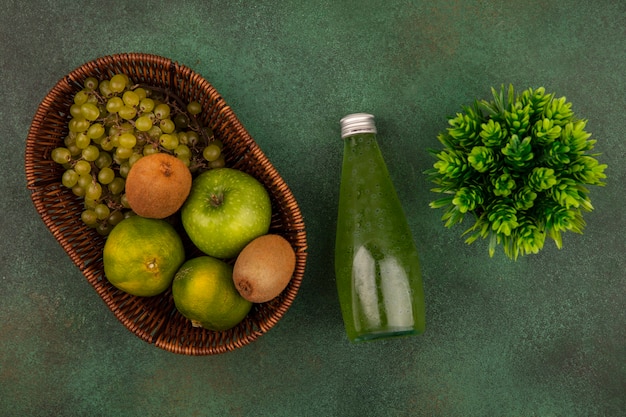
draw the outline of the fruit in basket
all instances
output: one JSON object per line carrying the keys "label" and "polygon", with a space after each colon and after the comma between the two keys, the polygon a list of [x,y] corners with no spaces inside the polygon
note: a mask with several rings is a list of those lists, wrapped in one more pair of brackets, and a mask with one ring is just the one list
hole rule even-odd
{"label": "fruit in basket", "polygon": [[260,182],[245,172],[231,168],[219,168],[204,172],[193,180],[191,191],[181,210],[182,224],[187,234],[196,247],[209,256],[223,259],[236,257],[243,248],[255,238],[268,233],[271,220],[271,204],[268,192]]}
{"label": "fruit in basket", "polygon": [[235,326],[244,319],[252,307],[252,303],[244,299],[235,288],[232,278],[232,266],[221,260],[208,256],[201,256],[189,260],[184,263],[176,274],[172,286],[172,293],[176,308],[183,316],[191,321],[194,327],[201,327],[216,331],[226,330]]}
{"label": "fruit in basket", "polygon": [[132,216],[123,220],[110,232],[105,243],[103,251],[103,260],[105,276],[114,286],[130,294],[138,296],[152,296],[157,295],[169,288],[176,273],[185,260],[185,254],[182,240],[172,225],[164,220],[144,218],[140,216]]}
{"label": "fruit in basket", "polygon": [[[200,103],[193,101],[187,104],[171,91],[153,86],[134,83],[126,74],[115,74],[109,79],[97,79],[89,76],[84,82],[83,87],[73,96],[73,103],[70,107],[67,126],[68,132],[62,144],[51,152],[50,158],[64,168],[61,180],[62,185],[72,190],[75,195],[84,199],[84,211],[80,217],[86,225],[96,229],[101,235],[107,235],[123,217],[132,211],[126,193],[126,180],[132,166],[145,157],[154,154],[165,154],[178,158],[192,174],[224,165],[221,142],[215,139],[211,131],[202,125],[198,116],[202,110]],[[211,145],[211,160],[204,157],[204,149]]]}
{"label": "fruit in basket", "polygon": [[137,214],[144,217],[162,219],[174,214],[181,207],[188,195],[191,188],[192,180],[191,173],[186,165],[178,158],[172,155],[164,153],[156,153],[141,158],[132,166],[126,179],[126,198],[131,209]]}
{"label": "fruit in basket", "polygon": [[237,258],[233,269],[233,280],[238,291],[245,299],[255,303],[260,303],[268,301],[279,295],[287,286],[294,272],[296,261],[295,253],[290,243],[280,235],[274,234],[266,234],[255,239],[245,246]]}

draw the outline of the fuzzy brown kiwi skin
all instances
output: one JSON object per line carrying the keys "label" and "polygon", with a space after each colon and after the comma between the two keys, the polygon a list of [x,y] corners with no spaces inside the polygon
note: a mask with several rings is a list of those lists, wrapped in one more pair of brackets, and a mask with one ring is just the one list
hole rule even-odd
{"label": "fuzzy brown kiwi skin", "polygon": [[259,237],[250,242],[241,252],[236,259],[233,271],[233,279],[236,287],[242,297],[254,303],[261,303],[269,301],[279,295],[287,287],[295,269],[296,258],[295,253],[288,241],[281,236],[273,234],[268,234]]}
{"label": "fuzzy brown kiwi skin", "polygon": [[137,214],[143,217],[162,219],[174,214],[182,205],[190,192],[192,181],[191,173],[186,165],[173,155],[162,153],[157,153],[142,157],[131,167],[126,180],[125,192],[131,209]]}

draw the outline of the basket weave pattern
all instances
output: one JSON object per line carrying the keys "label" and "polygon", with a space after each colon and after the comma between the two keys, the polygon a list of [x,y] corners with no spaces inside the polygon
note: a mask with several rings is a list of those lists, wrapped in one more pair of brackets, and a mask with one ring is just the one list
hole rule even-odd
{"label": "basket weave pattern", "polygon": [[[245,346],[272,328],[285,313],[295,299],[305,270],[307,242],[304,222],[296,200],[285,182],[245,129],[214,87],[191,69],[163,57],[146,54],[130,53],[106,56],[84,64],[60,80],[43,100],[33,119],[26,142],[25,165],[27,183],[34,204],[44,223],[112,312],[130,331],[145,341],[165,350],[185,355],[206,355],[222,353]],[[170,290],[156,297],[136,297],[119,290],[110,284],[104,275],[102,256],[105,238],[82,223],[80,215],[83,209],[83,201],[60,183],[63,168],[50,159],[52,150],[61,145],[68,132],[69,109],[73,102],[73,97],[82,87],[83,81],[91,75],[99,79],[109,78],[116,73],[125,73],[135,82],[168,89],[187,102],[198,101],[202,104],[201,122],[212,129],[216,137],[224,143],[223,153],[227,166],[247,172],[263,183],[270,195],[273,211],[270,232],[280,234],[290,242],[296,253],[296,269],[288,286],[280,296],[266,303],[254,305],[247,317],[237,326],[227,331],[217,332],[195,327],[176,310]]]}

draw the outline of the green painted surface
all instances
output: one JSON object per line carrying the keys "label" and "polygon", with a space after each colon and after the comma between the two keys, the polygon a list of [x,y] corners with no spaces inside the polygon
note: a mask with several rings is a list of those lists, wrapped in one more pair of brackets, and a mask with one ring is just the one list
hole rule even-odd
{"label": "green painted surface", "polygon": [[[274,1],[86,2],[1,0],[0,24],[2,155],[0,159],[0,410],[2,416],[618,416],[626,414],[625,227],[623,186],[625,182],[626,3],[619,1],[466,1],[454,0]],[[132,51],[157,53],[194,68],[217,88],[289,184],[301,206],[307,225],[310,251],[300,295],[282,321],[258,341],[238,351],[212,357],[186,357],[165,352],[136,338],[114,318],[41,222],[29,198],[24,173],[24,144],[31,119],[44,96],[61,77],[81,64],[102,55]],[[549,244],[540,254],[511,262],[500,252],[488,259],[485,244],[464,245],[459,229],[447,230],[427,204],[433,196],[422,172],[433,163],[425,149],[438,146],[435,135],[446,126],[446,117],[475,98],[489,97],[489,87],[511,82],[519,89],[542,86],[573,102],[575,114],[587,118],[603,162],[609,164],[607,186],[590,191],[596,210],[588,215],[585,235],[565,235],[562,251]],[[338,119],[352,111],[376,114],[381,146],[420,250],[427,307],[428,330],[422,336],[357,345],[347,343],[337,300],[332,261],[342,148]]]}

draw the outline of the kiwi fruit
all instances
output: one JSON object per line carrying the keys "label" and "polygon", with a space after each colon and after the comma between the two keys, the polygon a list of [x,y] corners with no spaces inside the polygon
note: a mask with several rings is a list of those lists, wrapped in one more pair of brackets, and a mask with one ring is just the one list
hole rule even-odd
{"label": "kiwi fruit", "polygon": [[295,270],[296,258],[294,250],[288,241],[280,235],[272,234],[267,234],[256,238],[246,245],[237,257],[233,268],[233,279],[236,287],[242,297],[254,303],[262,303],[277,297],[287,286]]}
{"label": "kiwi fruit", "polygon": [[175,213],[182,205],[189,194],[192,183],[192,178],[190,170],[181,160],[174,156],[166,153],[156,153],[142,157],[133,164],[128,173],[125,186],[126,197],[130,207],[137,215],[148,218],[163,219]]}

